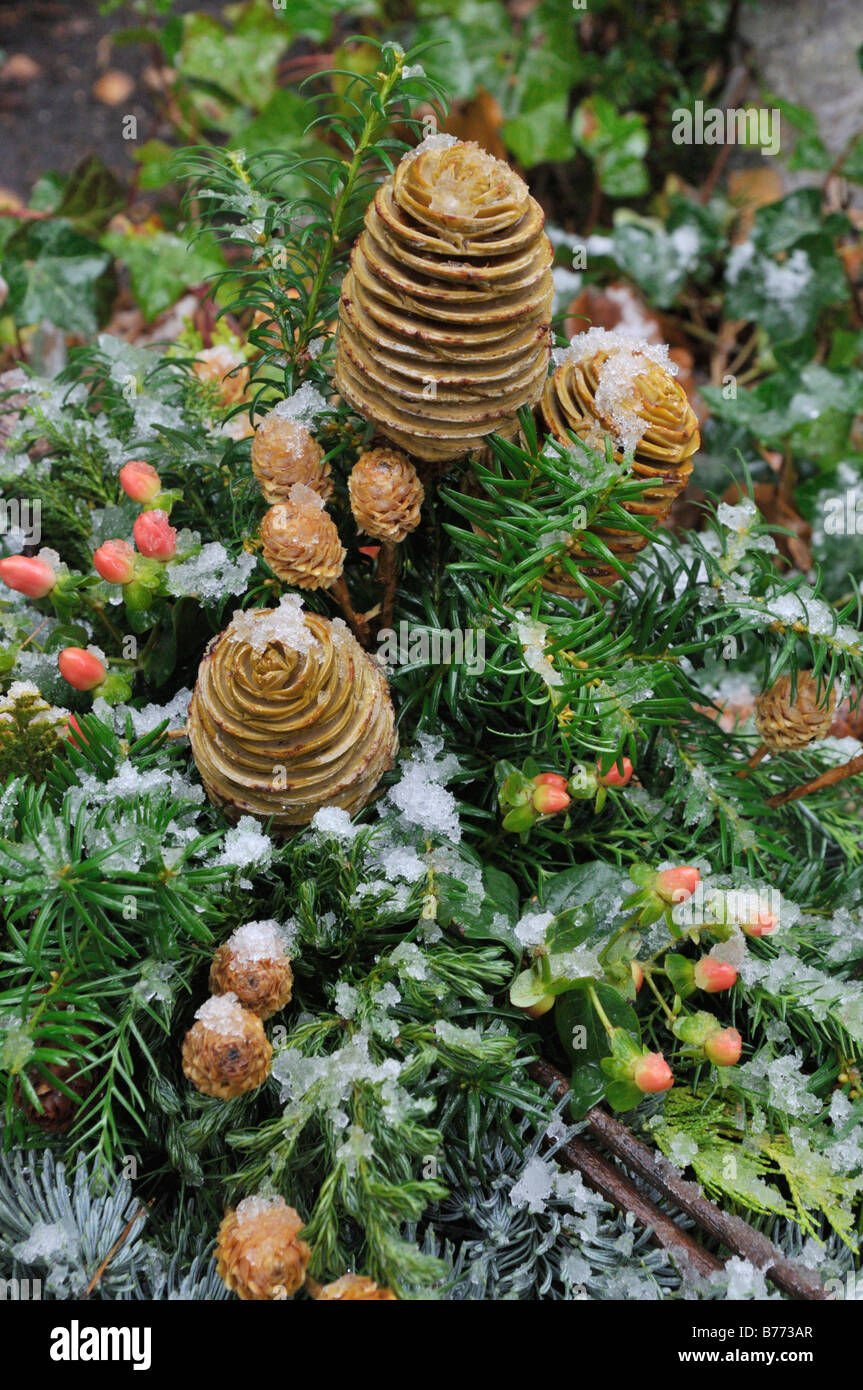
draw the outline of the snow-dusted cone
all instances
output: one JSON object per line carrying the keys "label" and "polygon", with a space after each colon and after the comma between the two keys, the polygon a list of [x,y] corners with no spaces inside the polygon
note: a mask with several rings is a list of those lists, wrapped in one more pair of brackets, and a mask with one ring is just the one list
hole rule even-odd
{"label": "snow-dusted cone", "polygon": [[833,721],[836,702],[835,688],[830,687],[829,696],[824,682],[816,683],[811,672],[801,670],[797,672],[796,695],[792,703],[790,674],[782,674],[768,690],[761,694],[756,705],[756,726],[763,742],[771,752],[803,748],[815,740],[826,737]]}
{"label": "snow-dusted cone", "polygon": [[328,588],[342,574],[345,555],[336,526],[324,510],[324,503],[319,494],[304,484],[298,483],[291,487],[288,499],[271,507],[262,520],[260,530],[263,558],[276,575],[286,583],[304,589]]}
{"label": "snow-dusted cone", "polygon": [[284,934],[274,921],[255,921],[238,928],[214,954],[209,977],[210,990],[213,995],[234,994],[241,1005],[265,1020],[283,1008],[291,1000],[293,977],[289,957],[285,948]]}
{"label": "snow-dusted cone", "polygon": [[392,764],[398,745],[387,681],[339,618],[332,621],[304,611],[298,595],[287,595],[277,608],[236,613],[229,627],[210,643],[200,666],[187,724],[193,755],[210,799],[235,818],[245,813],[270,822],[277,833],[308,823],[319,808],[335,806],[356,813],[370,798],[382,775]]}
{"label": "snow-dusted cone", "polygon": [[303,1284],[311,1253],[309,1246],[299,1237],[304,1225],[297,1212],[280,1197],[255,1197],[241,1200],[236,1209],[228,1208],[220,1226],[214,1257],[217,1262],[217,1272],[228,1288],[243,1300],[256,1301],[282,1300],[293,1296]]}
{"label": "snow-dusted cone", "polygon": [[352,512],[359,529],[374,538],[399,543],[419,525],[424,491],[413,464],[398,450],[379,448],[362,454],[350,474],[348,484]]}
{"label": "snow-dusted cone", "polygon": [[[637,499],[624,505],[626,510],[648,523],[666,518],[675,499],[685,488],[692,471],[692,457],[701,443],[697,418],[682,387],[676,382],[667,349],[601,329],[593,329],[575,337],[546,384],[540,410],[548,431],[563,444],[571,444],[570,431],[594,449],[604,453],[606,433],[611,436],[617,461],[632,454],[632,477],[653,482]],[[609,528],[597,528],[596,533],[623,564],[630,563],[647,542],[645,537]],[[614,583],[619,577],[612,565],[595,560],[579,543],[577,532],[569,549],[573,558],[586,575],[602,586]],[[581,592],[574,580],[560,569],[549,571],[545,587],[577,597]]]}
{"label": "snow-dusted cone", "polygon": [[207,1000],[196,1012],[196,1022],[184,1038],[182,1049],[183,1072],[196,1088],[204,1094],[224,1100],[233,1099],[263,1084],[268,1075],[272,1056],[272,1048],[258,1016],[242,1007],[234,994],[224,994]]}
{"label": "snow-dusted cone", "polygon": [[257,426],[251,452],[252,469],[266,501],[271,504],[287,500],[294,484],[301,483],[315,491],[326,501],[333,491],[330,466],[320,446],[303,424],[279,414],[277,408],[263,418]]}
{"label": "snow-dusted cone", "polygon": [[396,1301],[396,1295],[387,1287],[379,1287],[375,1281],[366,1276],[351,1274],[345,1274],[335,1281],[320,1288],[314,1295],[317,1301]]}
{"label": "snow-dusted cone", "polygon": [[462,457],[492,431],[513,435],[519,408],[537,402],[547,373],[552,295],[552,248],[543,228],[543,213],[516,172],[474,144],[435,134],[403,159],[392,176],[383,183],[369,208],[342,287],[335,376],[336,389],[364,417],[375,422],[381,432],[419,459],[441,461]]}

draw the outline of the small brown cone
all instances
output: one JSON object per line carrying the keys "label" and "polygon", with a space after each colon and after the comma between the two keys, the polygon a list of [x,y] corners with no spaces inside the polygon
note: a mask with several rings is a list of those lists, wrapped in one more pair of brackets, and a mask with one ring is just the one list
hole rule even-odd
{"label": "small brown cone", "polygon": [[307,590],[328,587],[341,576],[346,552],[340,542],[337,528],[324,510],[324,503],[318,494],[305,485],[297,483],[292,486],[288,500],[273,505],[262,519],[260,530],[263,558],[275,574],[286,583]]}
{"label": "small brown cone", "polygon": [[297,1212],[280,1197],[250,1197],[241,1201],[236,1209],[228,1208],[220,1226],[214,1255],[218,1273],[228,1288],[243,1300],[254,1301],[282,1300],[293,1296],[303,1284],[311,1253],[309,1246],[300,1237],[303,1224]]}
{"label": "small brown cone", "polygon": [[215,953],[211,967],[209,982],[212,995],[234,994],[242,1006],[265,1020],[283,1008],[291,1000],[293,977],[289,958],[286,952],[282,934],[274,922],[253,922],[237,929]]}
{"label": "small brown cone", "polygon": [[835,689],[831,688],[828,699],[826,685],[822,682],[817,685],[810,671],[797,671],[796,694],[792,704],[791,691],[792,683],[790,674],[782,674],[768,690],[761,694],[756,705],[756,726],[763,742],[771,752],[799,749],[828,735],[833,719],[836,702]]}
{"label": "small brown cone", "polygon": [[316,1301],[396,1301],[396,1295],[387,1287],[380,1288],[373,1279],[361,1275],[347,1274],[332,1283],[321,1287],[315,1295]]}
{"label": "small brown cone", "polygon": [[88,1095],[93,1085],[92,1073],[82,1076],[77,1073],[76,1063],[66,1065],[50,1064],[47,1069],[53,1077],[71,1089],[80,1100],[73,1099],[36,1069],[31,1069],[29,1079],[39,1099],[41,1111],[28,1099],[16,1077],[13,1095],[14,1103],[22,1110],[27,1120],[47,1133],[63,1133],[69,1128],[80,1109],[80,1101]]}
{"label": "small brown cone", "polygon": [[182,1049],[182,1063],[184,1074],[201,1093],[224,1100],[231,1100],[263,1084],[269,1073],[273,1050],[257,1014],[244,1009],[232,993],[209,998],[196,1013],[197,1021],[184,1038]]}
{"label": "small brown cone", "polygon": [[297,421],[284,417],[274,411],[264,417],[257,426],[251,452],[252,468],[266,502],[273,504],[288,500],[292,486],[299,482],[315,491],[326,501],[333,492],[330,465],[324,458],[322,449],[306,427]]}
{"label": "small brown cone", "polygon": [[378,448],[362,454],[350,474],[348,485],[352,511],[359,529],[374,538],[399,543],[420,524],[424,490],[413,464],[399,451],[387,448]]}

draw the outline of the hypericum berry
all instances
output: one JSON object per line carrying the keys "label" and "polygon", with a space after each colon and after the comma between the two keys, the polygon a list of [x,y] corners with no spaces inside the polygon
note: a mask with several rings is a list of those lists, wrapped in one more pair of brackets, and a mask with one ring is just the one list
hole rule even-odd
{"label": "hypericum berry", "polygon": [[134,538],[138,549],[146,558],[164,561],[171,559],[176,554],[177,530],[170,526],[168,515],[164,510],[156,509],[142,514],[136,519],[133,529]]}
{"label": "hypericum berry", "polygon": [[532,779],[535,787],[546,786],[553,787],[561,791],[567,791],[567,778],[561,774],[548,772],[538,774]]}
{"label": "hypericum berry", "polygon": [[693,974],[695,986],[708,993],[717,993],[732,987],[737,979],[738,972],[730,963],[711,955],[704,955],[694,966]]}
{"label": "hypericum berry", "polygon": [[694,866],[677,866],[658,872],[654,884],[654,891],[668,903],[680,903],[692,896],[700,880],[700,871]]}
{"label": "hypericum berry", "polygon": [[621,760],[623,771],[615,764],[605,775],[599,775],[599,763],[597,763],[598,784],[606,787],[619,786],[627,786],[634,772],[632,761],[624,756]]}
{"label": "hypericum berry", "polygon": [[632,1077],[634,1083],[639,1090],[646,1094],[660,1093],[671,1088],[675,1082],[670,1068],[661,1053],[647,1053],[636,1059],[633,1064]]}
{"label": "hypericum berry", "polygon": [[57,577],[52,567],[42,558],[17,555],[0,559],[0,580],[12,589],[32,598],[43,598],[55,587]]}
{"label": "hypericum berry", "polygon": [[779,922],[775,914],[766,909],[758,909],[757,914],[750,921],[741,923],[741,929],[747,936],[760,937],[770,935],[778,928]]}
{"label": "hypericum berry", "polygon": [[153,500],[161,490],[162,485],[159,475],[154,467],[145,461],[131,460],[118,471],[120,484],[127,496],[140,503],[146,503]]}
{"label": "hypericum berry", "polygon": [[103,543],[93,554],[94,567],[103,579],[112,584],[126,584],[132,581],[135,573],[135,550],[130,542],[119,539],[112,539]]}
{"label": "hypericum berry", "polygon": [[561,812],[569,806],[570,798],[565,791],[555,786],[543,785],[536,789],[532,798],[532,804],[535,810],[544,815],[551,815]]}
{"label": "hypericum berry", "polygon": [[79,647],[69,647],[59,652],[58,665],[61,675],[71,686],[80,691],[89,691],[100,685],[106,678],[106,668],[94,653]]}
{"label": "hypericum berry", "polygon": [[639,962],[634,960],[630,962],[630,969],[636,993],[640,991],[644,981],[644,975],[643,970]]}
{"label": "hypericum berry", "polygon": [[530,1017],[536,1019],[542,1017],[552,1009],[556,1001],[554,996],[550,994],[545,994],[534,1004],[526,1007],[524,1011]]}
{"label": "hypericum berry", "polygon": [[729,1027],[715,1033],[706,1040],[703,1045],[706,1056],[717,1067],[732,1066],[739,1061],[742,1051],[742,1037],[737,1029]]}
{"label": "hypericum berry", "polygon": [[66,718],[65,722],[66,730],[66,739],[75,747],[80,748],[89,743],[83,731],[77,718],[74,714],[69,714]]}

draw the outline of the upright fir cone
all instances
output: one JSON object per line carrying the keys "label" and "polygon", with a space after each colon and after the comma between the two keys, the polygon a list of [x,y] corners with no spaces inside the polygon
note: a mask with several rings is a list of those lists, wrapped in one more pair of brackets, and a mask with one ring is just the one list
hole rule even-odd
{"label": "upright fir cone", "polygon": [[273,504],[288,500],[294,484],[301,483],[315,491],[325,501],[331,496],[333,488],[330,465],[324,458],[323,450],[305,426],[296,421],[280,415],[277,408],[262,419],[256,428],[251,453],[252,468],[266,502]]}
{"label": "upright fir cone", "polygon": [[756,705],[756,726],[763,742],[771,752],[799,749],[818,739],[826,737],[833,721],[836,702],[835,689],[831,686],[829,693],[823,682],[817,684],[810,671],[797,671],[796,694],[792,704],[791,691],[792,683],[790,674],[781,674],[770,688],[759,696]]}
{"label": "upright fir cone", "polygon": [[462,457],[493,431],[511,436],[517,431],[517,410],[539,400],[547,370],[552,297],[552,247],[543,229],[544,215],[523,181],[509,166],[475,145],[439,133],[408,154],[379,189],[365,216],[365,228],[355,245],[340,297],[335,383],[342,397],[397,445],[420,459],[440,461]]}
{"label": "upright fir cone", "polygon": [[352,511],[359,529],[374,538],[398,544],[420,524],[424,490],[413,464],[399,450],[378,448],[361,454],[349,477],[348,486]]}
{"label": "upright fir cone", "polygon": [[311,1253],[309,1246],[299,1237],[304,1225],[297,1212],[280,1197],[251,1196],[240,1201],[236,1209],[228,1208],[220,1226],[214,1255],[218,1273],[228,1288],[243,1300],[256,1301],[282,1300],[292,1297],[303,1284]]}
{"label": "upright fir cone", "polygon": [[293,977],[289,957],[286,950],[284,934],[274,921],[254,921],[238,928],[214,954],[209,977],[210,990],[213,995],[234,994],[242,1006],[265,1020],[283,1008],[291,1000]]}
{"label": "upright fir cone", "polygon": [[[675,379],[666,348],[597,328],[576,336],[546,384],[540,409],[548,431],[561,443],[571,445],[571,433],[599,452],[604,452],[606,434],[611,436],[617,462],[631,455],[632,477],[653,483],[634,501],[625,503],[623,508],[646,523],[663,521],[692,473],[692,457],[701,443],[697,418],[683,389]],[[592,581],[606,588],[620,578],[615,568],[585,551],[576,532],[568,549],[576,563]],[[596,533],[621,562],[628,565],[647,543],[646,537],[614,528],[596,528]],[[544,586],[554,592],[578,598],[582,591],[573,578],[559,567],[548,573]],[[574,471],[578,472],[578,456],[573,459]]]}
{"label": "upright fir cone", "polygon": [[269,821],[277,834],[308,823],[320,808],[335,806],[354,814],[368,801],[384,772],[391,767],[398,747],[393,710],[385,677],[354,639],[343,622],[304,612],[299,595],[286,595],[277,609],[250,610],[236,614],[228,628],[210,644],[200,665],[187,725],[193,756],[210,799],[235,818],[248,814]]}
{"label": "upright fir cone", "polygon": [[341,576],[346,552],[340,542],[337,528],[324,509],[324,502],[320,495],[304,484],[296,483],[291,487],[288,499],[271,507],[262,520],[260,530],[263,558],[276,575],[286,583],[305,589],[327,588]]}
{"label": "upright fir cone", "polygon": [[272,1056],[272,1049],[259,1017],[241,1006],[234,993],[211,997],[196,1012],[197,1021],[184,1038],[182,1049],[182,1063],[184,1074],[201,1093],[224,1100],[231,1100],[263,1084],[268,1075]]}
{"label": "upright fir cone", "polygon": [[319,1287],[313,1296],[318,1301],[396,1301],[396,1295],[387,1287],[379,1287],[375,1281],[366,1276],[354,1274],[345,1274],[332,1283]]}

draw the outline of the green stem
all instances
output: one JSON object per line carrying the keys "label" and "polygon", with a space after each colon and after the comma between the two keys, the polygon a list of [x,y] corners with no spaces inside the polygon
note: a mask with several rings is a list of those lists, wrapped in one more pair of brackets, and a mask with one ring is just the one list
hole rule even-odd
{"label": "green stem", "polygon": [[653,980],[651,971],[644,968],[644,963],[642,963],[642,969],[644,977],[649,987],[659,1003],[665,1014],[670,1024],[674,1024],[675,1016],[665,1001]]}
{"label": "green stem", "polygon": [[588,995],[595,1010],[610,1040],[614,1037],[614,1028],[607,1016],[599,1000],[595,987],[591,985],[588,988]]}
{"label": "green stem", "polygon": [[[319,299],[327,278],[334,254],[341,237],[345,213],[365,155],[381,125],[386,125],[386,116],[382,116],[380,111],[372,111],[366,116],[363,130],[347,169],[342,188],[334,204],[328,238],[309,294],[301,336],[303,347],[308,340],[315,326]],[[401,63],[398,63],[390,76],[383,78],[378,95],[381,109],[385,110],[387,100],[401,73]]]}

